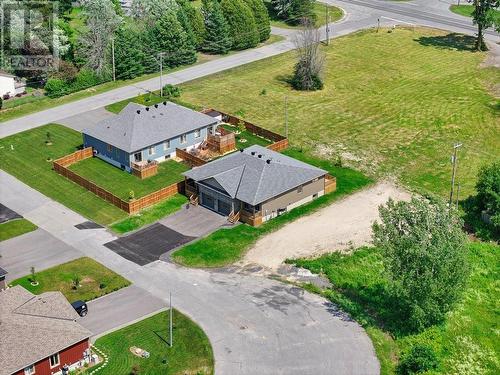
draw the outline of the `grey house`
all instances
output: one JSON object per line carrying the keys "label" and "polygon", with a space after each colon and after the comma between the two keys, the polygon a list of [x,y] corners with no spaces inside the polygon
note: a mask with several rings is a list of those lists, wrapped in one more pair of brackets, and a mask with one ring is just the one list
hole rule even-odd
{"label": "grey house", "polygon": [[258,225],[278,215],[323,195],[331,178],[326,171],[260,146],[256,145],[195,168],[184,173],[186,180],[186,191],[188,195],[197,196],[201,205],[226,216],[237,215],[240,220],[253,225]]}
{"label": "grey house", "polygon": [[160,162],[175,156],[175,148],[189,150],[196,147],[206,140],[209,133],[214,133],[219,122],[217,118],[204,114],[170,102],[164,102],[150,107],[146,107],[135,103],[129,103],[118,115],[102,121],[94,126],[83,130],[83,142],[85,147],[93,147],[96,156],[118,167],[130,172],[133,164],[142,165],[154,160]]}

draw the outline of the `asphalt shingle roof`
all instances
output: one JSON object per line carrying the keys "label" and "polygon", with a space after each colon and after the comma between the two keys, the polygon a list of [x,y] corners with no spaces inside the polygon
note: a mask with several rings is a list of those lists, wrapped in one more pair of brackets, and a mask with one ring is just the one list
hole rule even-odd
{"label": "asphalt shingle roof", "polygon": [[150,107],[146,107],[135,103],[130,103],[116,116],[104,120],[92,127],[82,130],[83,133],[93,137],[129,153],[141,150],[148,147],[210,125],[216,124],[217,120],[210,116],[170,102],[165,102]]}
{"label": "asphalt shingle roof", "polygon": [[311,165],[260,146],[254,145],[240,152],[236,152],[191,170],[184,173],[185,176],[196,181],[201,181],[213,179],[232,197],[252,205],[256,205],[290,190],[319,177],[324,176],[327,172]]}
{"label": "asphalt shingle roof", "polygon": [[60,292],[48,292],[36,296],[20,286],[16,286],[0,292],[0,375],[9,375],[36,362],[90,337],[92,333],[76,322],[79,317],[67,300]]}
{"label": "asphalt shingle roof", "polygon": [[8,272],[0,267],[0,277],[2,277],[8,274]]}

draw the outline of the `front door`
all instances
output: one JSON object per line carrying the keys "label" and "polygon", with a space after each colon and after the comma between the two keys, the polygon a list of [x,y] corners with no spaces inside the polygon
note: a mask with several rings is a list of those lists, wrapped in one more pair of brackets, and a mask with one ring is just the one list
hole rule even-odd
{"label": "front door", "polygon": [[134,154],[134,161],[137,162],[141,162],[142,160],[142,152],[138,152]]}

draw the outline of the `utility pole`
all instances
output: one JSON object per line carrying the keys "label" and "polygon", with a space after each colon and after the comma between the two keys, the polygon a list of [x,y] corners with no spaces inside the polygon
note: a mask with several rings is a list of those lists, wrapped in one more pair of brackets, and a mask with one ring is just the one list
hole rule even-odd
{"label": "utility pole", "polygon": [[460,182],[458,182],[457,185],[456,203],[456,208],[458,211],[459,205],[459,200],[460,186]]}
{"label": "utility pole", "polygon": [[169,299],[170,301],[169,318],[169,322],[170,340],[170,347],[174,346],[173,345],[173,330],[172,307],[172,300],[171,291]]}
{"label": "utility pole", "polygon": [[115,53],[114,40],[114,36],[112,39],[111,37],[112,54],[112,65],[113,77],[113,81],[116,81],[115,66]]}
{"label": "utility pole", "polygon": [[161,52],[159,53],[160,65],[160,97],[163,97],[163,86],[162,82],[163,64],[163,52]]}
{"label": "utility pole", "polygon": [[285,137],[288,138],[288,98],[286,95],[284,99],[285,103]]}
{"label": "utility pole", "polygon": [[453,147],[454,150],[452,158],[453,167],[452,168],[452,174],[451,185],[449,203],[449,205],[450,209],[453,203],[453,195],[454,191],[455,179],[457,167],[457,161],[458,156],[457,154],[458,148],[459,148],[463,145],[460,143],[455,143]]}
{"label": "utility pole", "polygon": [[326,31],[326,45],[329,45],[329,41],[330,37],[329,36],[330,32],[329,21],[329,6],[327,5],[325,5],[325,9],[326,13],[325,15],[326,19],[326,25],[325,23]]}

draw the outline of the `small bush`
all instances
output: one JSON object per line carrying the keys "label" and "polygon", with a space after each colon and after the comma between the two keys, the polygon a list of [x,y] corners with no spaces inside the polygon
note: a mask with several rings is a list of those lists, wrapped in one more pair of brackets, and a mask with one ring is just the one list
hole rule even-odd
{"label": "small bush", "polygon": [[46,94],[51,98],[55,98],[64,95],[67,91],[68,93],[69,88],[66,82],[60,79],[56,78],[50,78],[47,82],[44,88],[45,88]]}
{"label": "small bush", "polygon": [[0,96],[0,111],[2,109],[3,105],[3,100]]}
{"label": "small bush", "polygon": [[106,283],[102,282],[99,284],[99,289],[101,289],[101,290],[106,288],[107,287]]}
{"label": "small bush", "polygon": [[485,210],[491,215],[491,223],[498,229],[500,229],[500,160],[487,166],[482,167],[478,175],[478,180],[476,185],[478,205],[480,209]]}
{"label": "small bush", "polygon": [[418,374],[426,371],[433,370],[437,368],[439,364],[435,353],[431,347],[421,344],[414,345],[409,352],[402,358],[397,368],[398,375],[409,375]]}
{"label": "small bush", "polygon": [[181,90],[176,86],[169,84],[168,84],[163,87],[163,97],[169,98],[173,98],[180,97],[181,94]]}

